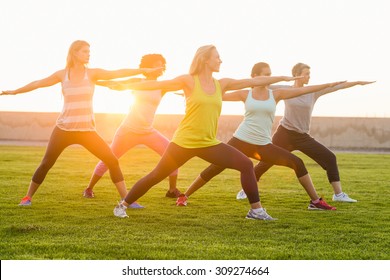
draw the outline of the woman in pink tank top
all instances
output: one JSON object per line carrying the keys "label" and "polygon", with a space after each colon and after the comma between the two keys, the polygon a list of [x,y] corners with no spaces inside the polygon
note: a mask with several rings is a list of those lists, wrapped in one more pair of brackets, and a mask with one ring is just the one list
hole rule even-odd
{"label": "woman in pink tank top", "polygon": [[160,69],[124,69],[118,70],[90,69],[85,66],[89,63],[90,53],[90,45],[85,41],[78,40],[72,43],[68,52],[66,67],[43,79],[34,81],[22,87],[15,90],[2,91],[0,95],[14,95],[29,92],[39,88],[51,86],[60,83],[62,84],[62,92],[64,96],[64,105],[51,136],[43,159],[34,174],[31,181],[26,195],[21,201],[19,205],[24,206],[30,206],[32,197],[44,180],[48,172],[55,163],[57,159],[65,148],[73,144],[79,144],[83,146],[107,165],[110,171],[111,178],[122,198],[126,196],[126,187],[122,173],[117,159],[107,144],[98,134],[95,129],[95,124],[93,115],[92,102],[94,87],[97,80],[105,80],[126,77],[155,71]]}
{"label": "woman in pink tank top", "polygon": [[[145,145],[162,156],[166,149],[169,143],[169,139],[153,127],[154,116],[160,102],[166,91],[158,90],[152,91],[134,91],[133,96],[135,99],[130,108],[129,112],[116,132],[110,148],[119,160],[126,152],[138,145]],[[161,54],[147,54],[142,57],[139,68],[151,68],[162,67],[161,71],[145,74],[146,81],[151,80],[156,80],[163,74],[163,70],[165,70],[166,60]],[[100,161],[96,166],[87,188],[84,191],[83,196],[87,198],[94,198],[93,188],[98,182],[108,169],[104,162]],[[124,90],[123,84],[141,81],[145,79],[135,78],[118,81],[99,81],[97,85],[105,86],[115,90]],[[177,182],[178,171],[177,169],[169,175],[169,189],[166,193],[165,197],[175,198],[182,193],[176,188]],[[135,202],[131,204],[131,208],[141,208],[143,207]]]}

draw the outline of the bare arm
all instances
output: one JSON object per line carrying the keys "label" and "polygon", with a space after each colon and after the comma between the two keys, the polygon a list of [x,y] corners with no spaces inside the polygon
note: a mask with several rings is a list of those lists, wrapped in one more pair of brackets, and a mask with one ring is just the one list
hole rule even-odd
{"label": "bare arm", "polygon": [[365,85],[370,84],[376,82],[374,81],[356,81],[354,82],[347,82],[340,84],[339,85],[327,88],[321,91],[317,92],[318,97],[322,96],[323,95],[343,89],[349,88],[358,85]]}
{"label": "bare arm", "polygon": [[51,75],[50,76],[43,79],[34,81],[22,87],[15,90],[11,90],[3,91],[0,94],[1,95],[14,95],[29,92],[39,88],[52,86],[62,81],[62,75],[64,70],[60,70]]}
{"label": "bare arm", "polygon": [[248,90],[238,90],[240,91],[236,91],[225,93],[223,95],[222,100],[225,101],[241,101],[245,102],[246,99],[248,94]]}
{"label": "bare arm", "polygon": [[338,82],[330,83],[318,85],[294,88],[295,87],[285,88],[278,88],[273,91],[273,94],[276,102],[280,101],[281,100],[293,98],[299,96],[310,93],[321,91],[321,90],[333,87],[344,84],[346,82],[344,81],[340,81]]}
{"label": "bare arm", "polygon": [[120,91],[128,89],[126,86],[126,85],[130,83],[140,82],[143,80],[139,78],[131,78],[131,79],[120,81],[104,80],[100,80],[96,81],[96,85],[107,87],[114,90],[118,90]]}
{"label": "bare arm", "polygon": [[134,83],[129,83],[125,85],[126,89],[141,90],[156,90],[160,89],[164,92],[171,91],[175,91],[185,89],[188,87],[189,79],[190,75],[183,75],[170,80],[156,81],[146,81]]}
{"label": "bare arm", "polygon": [[161,70],[161,66],[157,68],[150,68],[130,69],[110,70],[98,69],[100,68],[94,69],[89,69],[90,71],[90,78],[92,81],[103,80],[107,80],[126,77],[149,73]]}
{"label": "bare arm", "polygon": [[250,87],[263,86],[283,81],[291,81],[302,78],[301,76],[294,77],[282,76],[275,76],[267,77],[263,76],[259,76],[254,78],[248,79],[242,79],[238,80],[227,78],[221,79],[220,81],[221,87],[223,92],[230,90],[234,90],[246,88]]}

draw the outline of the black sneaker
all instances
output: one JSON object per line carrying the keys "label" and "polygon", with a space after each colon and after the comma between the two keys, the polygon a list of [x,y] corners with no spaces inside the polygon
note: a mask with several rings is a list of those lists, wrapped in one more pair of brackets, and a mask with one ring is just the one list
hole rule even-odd
{"label": "black sneaker", "polygon": [[181,194],[181,193],[177,188],[172,192],[171,192],[168,190],[165,196],[165,197],[172,198],[176,198],[180,196]]}

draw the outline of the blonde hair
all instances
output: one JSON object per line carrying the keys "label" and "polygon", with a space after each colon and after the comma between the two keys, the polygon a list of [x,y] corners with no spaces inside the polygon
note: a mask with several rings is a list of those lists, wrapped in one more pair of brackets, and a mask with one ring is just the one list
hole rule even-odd
{"label": "blonde hair", "polygon": [[78,41],[74,41],[69,48],[69,49],[66,62],[66,68],[70,68],[75,65],[75,52],[79,51],[82,47],[87,46],[89,47],[90,46],[88,42],[81,40],[76,40]]}
{"label": "blonde hair", "polygon": [[308,64],[301,63],[297,63],[292,69],[292,75],[293,77],[298,76],[302,74],[303,69],[310,69],[310,66],[306,65]]}
{"label": "blonde hair", "polygon": [[196,52],[191,65],[190,68],[189,74],[191,75],[195,75],[200,73],[205,67],[205,65],[206,61],[210,58],[212,51],[216,49],[217,48],[213,45],[207,45],[199,48]]}

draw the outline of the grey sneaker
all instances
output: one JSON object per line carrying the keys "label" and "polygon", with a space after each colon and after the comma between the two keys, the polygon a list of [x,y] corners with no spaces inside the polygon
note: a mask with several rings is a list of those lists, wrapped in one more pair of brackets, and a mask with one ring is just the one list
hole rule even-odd
{"label": "grey sneaker", "polygon": [[114,208],[113,212],[115,216],[122,218],[125,218],[129,216],[127,215],[126,212],[127,207],[120,203],[118,203],[118,205]]}
{"label": "grey sneaker", "polygon": [[132,209],[141,209],[145,208],[145,207],[141,205],[137,202],[134,202],[127,207],[127,208]]}
{"label": "grey sneaker", "polygon": [[236,197],[237,200],[242,200],[247,198],[247,196],[245,192],[243,192],[245,191],[241,189],[237,194]]}
{"label": "grey sneaker", "polygon": [[278,220],[276,219],[271,217],[266,211],[264,208],[260,210],[260,213],[256,213],[251,209],[249,210],[247,215],[246,216],[247,219],[264,220]]}
{"label": "grey sneaker", "polygon": [[342,192],[342,193],[338,195],[334,194],[333,195],[332,199],[333,201],[344,202],[348,202],[353,203],[357,202],[357,200],[350,198],[346,193]]}

